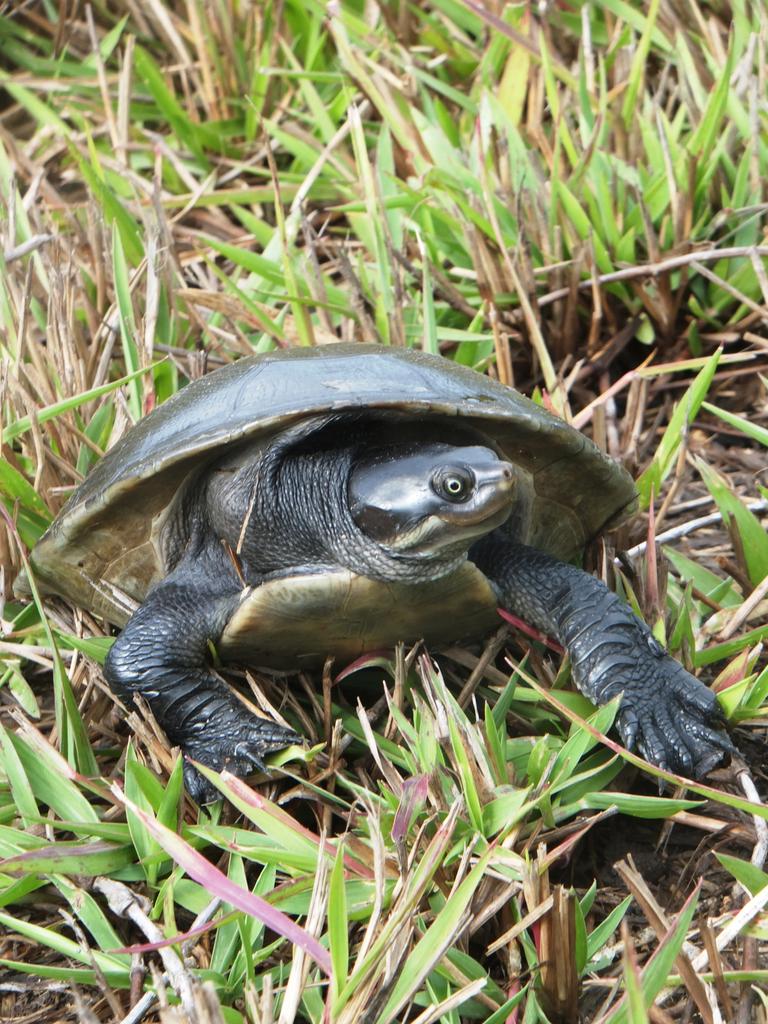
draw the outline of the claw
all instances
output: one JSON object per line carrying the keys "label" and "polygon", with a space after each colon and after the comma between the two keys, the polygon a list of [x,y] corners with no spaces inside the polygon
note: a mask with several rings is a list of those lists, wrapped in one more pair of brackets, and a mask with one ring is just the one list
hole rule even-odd
{"label": "claw", "polygon": [[303,742],[303,738],[293,730],[276,724],[274,724],[270,729],[260,729],[259,741],[273,749],[279,749],[292,744]]}
{"label": "claw", "polygon": [[712,770],[720,765],[725,759],[728,752],[722,749],[708,750],[701,758],[696,761],[693,767],[693,772],[694,778],[699,779],[704,777]]}
{"label": "claw", "polygon": [[659,730],[658,722],[653,717],[650,722],[645,722],[638,738],[638,749],[641,755],[649,762],[666,770],[670,770],[669,756],[670,750],[663,732]]}
{"label": "claw", "polygon": [[653,633],[649,632],[646,638],[647,644],[652,654],[657,658],[662,658],[668,653],[663,646],[657,640]]}
{"label": "claw", "polygon": [[676,770],[678,774],[689,776],[694,768],[694,763],[690,750],[679,740],[675,748],[676,762]]}
{"label": "claw", "polygon": [[259,754],[249,745],[247,741],[243,741],[235,745],[233,753],[235,758],[241,758],[253,767],[257,771],[267,773],[267,768],[265,762]]}
{"label": "claw", "polygon": [[694,742],[689,745],[694,755],[696,746],[713,746],[731,754],[739,754],[738,750],[725,732],[721,729],[714,729],[697,719],[689,719],[686,723],[686,735],[691,737]]}
{"label": "claw", "polygon": [[739,752],[725,732],[713,729],[697,720],[688,722],[686,730],[686,739],[690,736],[689,748],[693,761],[692,769],[693,777],[702,778],[710,771]]}
{"label": "claw", "polygon": [[183,768],[183,774],[185,787],[190,798],[199,806],[211,803],[221,798],[221,794],[197,770],[189,761],[185,761]]}
{"label": "claw", "polygon": [[693,705],[709,718],[716,713],[722,715],[722,713],[715,694],[701,683],[699,689],[698,687],[692,692],[688,693],[688,703]]}
{"label": "claw", "polygon": [[636,749],[639,727],[639,721],[635,712],[630,709],[620,712],[619,729],[624,745],[628,750],[632,751]]}

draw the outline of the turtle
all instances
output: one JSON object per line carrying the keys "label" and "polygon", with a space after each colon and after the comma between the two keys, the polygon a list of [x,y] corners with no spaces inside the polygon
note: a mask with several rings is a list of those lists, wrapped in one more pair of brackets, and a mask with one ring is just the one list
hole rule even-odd
{"label": "turtle", "polygon": [[171,743],[184,751],[187,792],[200,803],[217,795],[191,762],[243,776],[263,768],[265,756],[300,739],[292,730],[257,715],[211,670],[211,645],[221,660],[277,671],[320,666],[331,656],[340,664],[405,641],[434,645],[483,636],[500,624],[499,608],[559,641],[570,657],[572,676],[580,690],[598,706],[622,695],[616,722],[621,739],[655,765],[699,779],[734,753],[714,694],[666,651],[624,601],[576,564],[588,542],[632,512],[637,497],[631,476],[579,431],[509,387],[439,355],[382,345],[339,343],[272,351],[242,358],[191,382],[131,428],[78,487],[31,553],[31,565],[41,588],[92,611],[120,629],[103,667],[113,693],[128,705],[137,694],[146,701]]}

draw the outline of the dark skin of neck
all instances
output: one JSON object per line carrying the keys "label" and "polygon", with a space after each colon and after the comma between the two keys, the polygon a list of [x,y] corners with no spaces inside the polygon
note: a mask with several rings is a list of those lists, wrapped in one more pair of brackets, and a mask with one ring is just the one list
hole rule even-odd
{"label": "dark skin of neck", "polygon": [[[255,463],[211,472],[197,499],[185,508],[186,522],[172,534],[187,540],[168,576],[152,590],[112,647],[104,672],[115,693],[129,703],[135,692],[146,699],[171,742],[195,760],[245,776],[270,752],[300,740],[294,732],[252,715],[208,667],[208,644],[216,642],[243,596],[243,582],[254,588],[267,576],[340,565],[372,578],[413,583],[442,576],[467,557],[487,575],[503,607],[558,640],[570,655],[574,679],[585,694],[599,705],[624,693],[618,723],[623,739],[656,763],[688,775],[701,776],[734,749],[719,728],[715,696],[656,644],[645,625],[597,579],[518,542],[501,526],[457,552],[456,548],[429,559],[397,556],[365,535],[354,522],[347,504],[347,479],[358,453],[357,447],[296,453],[278,443]],[[214,797],[215,792],[188,763],[184,774],[190,794],[200,802]],[[237,552],[239,575],[230,552]]]}

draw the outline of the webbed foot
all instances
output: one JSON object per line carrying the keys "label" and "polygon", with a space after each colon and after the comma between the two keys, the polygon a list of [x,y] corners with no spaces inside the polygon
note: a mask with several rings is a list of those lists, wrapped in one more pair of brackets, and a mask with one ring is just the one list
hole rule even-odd
{"label": "webbed foot", "polygon": [[[226,770],[239,777],[245,777],[256,771],[268,771],[263,759],[269,754],[303,740],[292,730],[250,713],[233,697],[232,706],[224,709],[224,714],[196,722],[179,741],[185,756],[217,771]],[[190,760],[186,760],[184,766],[184,779],[188,794],[198,804],[210,803],[221,796],[217,789],[199,773]]]}
{"label": "webbed foot", "polygon": [[739,752],[722,728],[724,719],[714,693],[688,672],[638,623],[638,640],[628,652],[627,664],[618,671],[614,668],[610,685],[603,693],[603,699],[623,690],[623,695],[617,723],[621,736],[628,749],[636,748],[648,761],[664,769],[691,778],[700,779]]}
{"label": "webbed foot", "polygon": [[[138,693],[147,703],[172,744],[180,747],[186,756],[218,771],[225,769],[241,777],[263,768],[265,756],[302,739],[293,731],[254,714],[208,669],[208,641],[217,639],[242,599],[242,588],[233,588],[227,576],[230,567],[219,565],[220,544],[212,552],[192,553],[189,562],[180,562],[175,571],[151,591],[115,641],[105,661],[105,675],[113,691],[127,703]],[[188,761],[183,772],[189,795],[199,804],[218,799],[218,792]]]}
{"label": "webbed foot", "polygon": [[636,617],[627,605],[595,578],[540,551],[521,544],[499,531],[477,543],[469,555],[495,584],[502,606],[558,640],[570,656],[573,677],[580,690],[599,706],[622,694],[617,724],[625,746],[637,749],[649,762],[674,773],[699,779],[738,751],[722,728],[723,720],[715,695],[693,676],[658,643],[645,623]]}

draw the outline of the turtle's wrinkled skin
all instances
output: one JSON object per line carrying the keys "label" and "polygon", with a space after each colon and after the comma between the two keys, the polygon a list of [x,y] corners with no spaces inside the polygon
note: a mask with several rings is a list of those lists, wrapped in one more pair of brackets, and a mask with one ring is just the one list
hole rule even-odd
{"label": "turtle's wrinkled skin", "polygon": [[[630,478],[582,435],[509,389],[438,357],[369,345],[333,345],[318,349],[297,349],[244,359],[191,384],[132,429],[77,490],[33,552],[31,564],[43,585],[124,627],[106,659],[105,674],[113,691],[126,701],[140,693],[173,743],[203,764],[245,775],[270,752],[297,740],[295,733],[255,716],[209,669],[209,645],[213,642],[222,658],[259,666],[294,668],[321,664],[329,654],[345,661],[403,640],[433,643],[481,636],[496,624],[499,605],[557,639],[568,650],[579,689],[599,705],[622,693],[618,725],[623,740],[657,765],[700,778],[735,750],[722,729],[715,697],[657,644],[645,625],[600,582],[568,563],[593,536],[631,510],[635,492]],[[216,795],[188,763],[185,774],[190,794],[201,801]]]}

